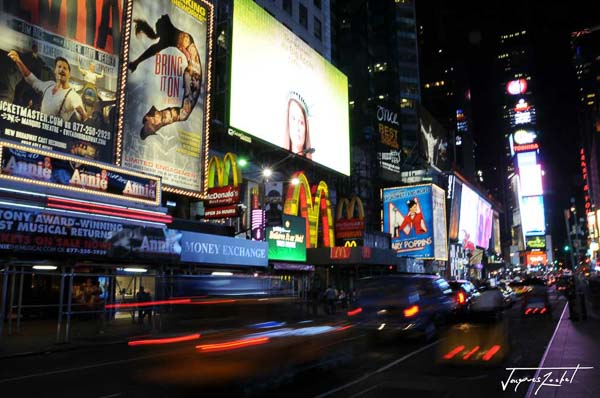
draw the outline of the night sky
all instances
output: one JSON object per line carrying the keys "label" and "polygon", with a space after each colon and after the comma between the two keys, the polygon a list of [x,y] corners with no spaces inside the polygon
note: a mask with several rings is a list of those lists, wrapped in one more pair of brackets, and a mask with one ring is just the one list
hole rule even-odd
{"label": "night sky", "polygon": [[460,2],[424,1],[418,3],[418,15],[431,22],[431,15],[435,15],[434,23],[446,25],[444,41],[453,47],[458,58],[463,58],[468,67],[473,111],[473,129],[477,147],[476,156],[479,168],[484,169],[485,184],[490,189],[498,184],[499,174],[489,167],[489,159],[496,159],[499,165],[504,150],[503,133],[500,121],[501,106],[498,102],[497,93],[498,87],[493,75],[495,58],[498,54],[499,35],[525,29],[531,34],[533,46],[532,78],[536,88],[538,125],[541,135],[541,152],[545,173],[546,206],[555,247],[561,247],[565,238],[565,228],[563,210],[569,206],[569,197],[575,196],[583,211],[583,205],[581,172],[578,161],[579,139],[577,128],[578,90],[570,45],[570,32],[600,24],[600,8],[595,1],[573,1],[556,3],[544,1],[494,1]]}

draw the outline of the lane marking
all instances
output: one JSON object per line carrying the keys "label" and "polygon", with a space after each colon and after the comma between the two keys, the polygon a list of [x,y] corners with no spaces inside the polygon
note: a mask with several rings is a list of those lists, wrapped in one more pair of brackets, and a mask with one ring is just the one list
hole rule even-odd
{"label": "lane marking", "polygon": [[377,388],[382,384],[380,383],[369,388],[349,397],[350,398],[355,398],[365,394],[371,391],[376,389]]}
{"label": "lane marking", "polygon": [[392,362],[370,373],[369,373],[358,379],[328,391],[316,396],[315,398],[323,398],[345,389],[356,384],[360,383],[369,378],[377,374],[384,372],[394,366],[429,348],[435,345],[443,339],[440,339],[435,341]]}
{"label": "lane marking", "polygon": [[[536,369],[537,370],[534,376],[534,380],[538,378],[549,351],[551,347],[559,328],[562,321],[567,308],[568,303],[564,303],[564,307],[556,327],[554,332],[548,344],[541,360],[538,368],[531,368],[531,370]],[[534,387],[535,383],[530,383],[529,389],[527,391],[525,398],[530,398]]]}
{"label": "lane marking", "polygon": [[111,394],[99,397],[100,398],[110,398],[117,397],[121,396],[121,393],[113,393],[115,394]]}

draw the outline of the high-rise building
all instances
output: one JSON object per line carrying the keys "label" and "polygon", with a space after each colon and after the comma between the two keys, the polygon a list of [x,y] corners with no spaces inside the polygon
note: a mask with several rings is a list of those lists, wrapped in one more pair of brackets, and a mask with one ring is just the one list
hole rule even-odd
{"label": "high-rise building", "polygon": [[588,237],[593,244],[588,245],[592,251],[591,256],[593,264],[597,265],[598,261],[596,248],[600,237],[598,229],[598,215],[597,211],[600,207],[600,141],[597,136],[600,131],[600,25],[572,32],[571,37],[571,45],[580,99],[578,117],[579,115],[578,126],[581,144],[579,158],[582,174],[584,206],[586,214]]}
{"label": "high-rise building", "polygon": [[600,103],[599,99],[600,93],[600,71],[600,25],[592,28],[579,30],[571,34],[571,45],[573,53],[573,60],[577,77],[580,101],[579,124],[579,129],[584,151],[588,160],[588,177],[586,182],[589,186],[589,193],[586,202],[586,211],[600,207],[600,173],[598,168],[600,151],[600,141],[596,136],[600,129]]}
{"label": "high-rise building", "polygon": [[[420,93],[415,5],[413,0],[360,0],[356,1],[337,1],[333,12],[335,16],[332,36],[336,39],[333,45],[333,63],[339,66],[349,79],[350,124],[352,144],[352,166],[351,189],[365,200],[369,218],[375,229],[379,228],[379,190],[382,186],[400,183],[400,171],[410,167],[410,159],[416,155],[418,126],[417,105],[420,101]],[[387,115],[391,130],[378,127],[379,116]]]}
{"label": "high-rise building", "polygon": [[459,34],[463,29],[462,13],[454,4],[450,6],[439,0],[433,7],[430,3],[417,3],[423,7],[417,8],[421,88],[421,103],[448,132],[449,137],[448,144],[449,155],[454,167],[460,170],[463,175],[471,179],[475,179],[475,162],[470,84],[468,67],[465,58],[468,54],[467,34]]}
{"label": "high-rise building", "polygon": [[500,34],[496,60],[498,81],[498,90],[501,94],[501,113],[505,143],[507,184],[509,193],[506,197],[506,209],[512,238],[511,257],[514,264],[527,264],[530,257],[526,255],[532,251],[545,251],[546,221],[543,185],[542,186],[543,166],[540,155],[539,137],[541,133],[537,124],[536,115],[535,79],[532,75],[531,37],[525,29],[519,29]]}
{"label": "high-rise building", "polygon": [[296,0],[257,0],[256,2],[303,40],[324,57],[331,62],[331,33],[330,0],[308,0],[304,1]]}

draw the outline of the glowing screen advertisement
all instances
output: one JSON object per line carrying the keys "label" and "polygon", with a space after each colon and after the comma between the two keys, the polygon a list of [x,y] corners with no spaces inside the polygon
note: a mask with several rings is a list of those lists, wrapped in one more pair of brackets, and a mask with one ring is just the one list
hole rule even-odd
{"label": "glowing screen advertisement", "polygon": [[474,191],[467,186],[463,184],[460,209],[459,226],[459,234],[458,238],[464,249],[474,251],[475,247],[488,248],[492,232],[493,216],[493,211],[491,206],[488,202],[484,200]]}
{"label": "glowing screen advertisement", "polygon": [[447,239],[445,209],[445,192],[434,184],[389,188],[383,189],[383,231],[392,235],[392,249],[396,250],[399,257],[411,257],[427,259],[447,260],[448,256],[447,249]]}
{"label": "glowing screen advertisement", "polygon": [[520,192],[522,196],[538,196],[543,194],[542,181],[542,174],[541,167],[538,163],[534,165],[519,166],[519,173],[521,188]]}
{"label": "glowing screen advertisement", "polygon": [[[279,22],[251,0],[236,0],[234,4],[232,44],[230,115],[229,124],[233,128],[306,157],[322,165],[346,175],[350,174],[348,87],[347,77]],[[314,147],[314,153],[308,150]]]}
{"label": "glowing screen advertisement", "polygon": [[203,150],[205,146],[207,99],[207,83],[210,79],[210,65],[208,65],[211,43],[208,33],[212,23],[212,5],[202,0],[173,1],[161,0],[133,0],[133,19],[129,44],[126,86],[126,100],[124,117],[122,165],[135,170],[161,176],[163,184],[191,191],[202,191]]}
{"label": "glowing screen advertisement", "polygon": [[545,225],[544,204],[542,196],[535,196],[531,197],[522,197],[520,209],[521,211],[521,219],[524,236],[541,235],[545,234]]}

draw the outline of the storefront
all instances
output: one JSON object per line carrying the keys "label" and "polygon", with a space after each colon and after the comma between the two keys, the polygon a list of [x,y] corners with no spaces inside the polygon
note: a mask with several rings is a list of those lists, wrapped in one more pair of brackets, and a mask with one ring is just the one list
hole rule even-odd
{"label": "storefront", "polygon": [[381,275],[400,270],[404,259],[397,257],[395,250],[366,247],[341,247],[337,246],[332,248],[313,248],[307,250],[307,262],[315,265],[315,280],[324,288],[330,285],[334,286],[339,290],[351,291],[356,288],[356,283],[361,277]]}

